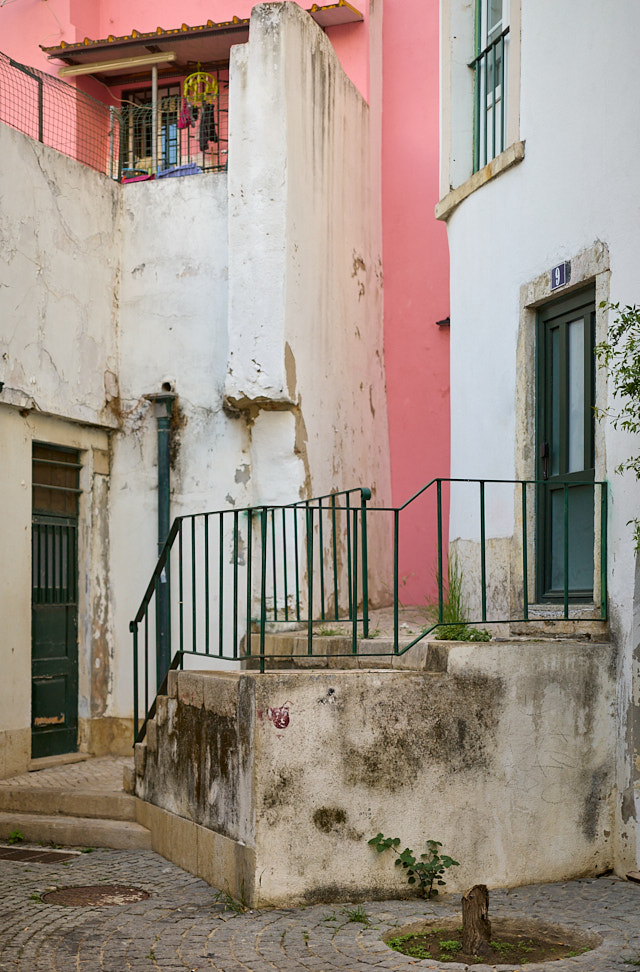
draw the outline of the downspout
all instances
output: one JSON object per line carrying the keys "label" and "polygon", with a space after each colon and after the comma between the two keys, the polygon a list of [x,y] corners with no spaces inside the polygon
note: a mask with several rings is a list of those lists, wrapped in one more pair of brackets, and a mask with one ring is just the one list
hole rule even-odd
{"label": "downspout", "polygon": [[157,143],[158,137],[158,73],[157,65],[152,65],[152,174],[157,175],[158,155],[158,145]]}
{"label": "downspout", "polygon": [[[170,529],[170,454],[171,438],[170,431],[173,403],[176,397],[175,393],[166,390],[163,384],[163,391],[151,397],[154,403],[154,413],[157,423],[157,487],[158,557],[162,551]],[[156,590],[156,668],[157,684],[158,690],[168,671],[171,659],[170,606],[170,586],[169,561],[167,561]]]}

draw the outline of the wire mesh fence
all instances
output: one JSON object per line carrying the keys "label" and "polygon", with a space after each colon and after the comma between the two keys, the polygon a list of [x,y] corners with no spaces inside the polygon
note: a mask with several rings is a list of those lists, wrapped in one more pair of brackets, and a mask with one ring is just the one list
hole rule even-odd
{"label": "wire mesh fence", "polygon": [[228,145],[228,68],[208,73],[208,77],[215,78],[216,97],[204,104],[191,103],[183,96],[181,83],[174,83],[161,90],[156,109],[148,101],[148,89],[139,100],[135,93],[123,97],[122,111],[123,127],[121,167],[123,180],[155,176],[159,178],[172,175],[193,174],[202,171],[217,171],[226,169]]}
{"label": "wire mesh fence", "polygon": [[115,179],[126,181],[224,170],[227,166],[228,138],[228,68],[222,68],[210,74],[214,79],[216,95],[205,103],[191,103],[183,95],[182,84],[178,81],[162,89],[155,108],[149,103],[150,89],[123,96],[122,105],[117,108],[105,104],[64,82],[34,68],[25,66],[0,52],[0,121],[82,163]]}
{"label": "wire mesh fence", "polygon": [[68,156],[115,179],[120,177],[120,144],[121,120],[118,111],[52,76],[21,64],[0,52],[0,121]]}

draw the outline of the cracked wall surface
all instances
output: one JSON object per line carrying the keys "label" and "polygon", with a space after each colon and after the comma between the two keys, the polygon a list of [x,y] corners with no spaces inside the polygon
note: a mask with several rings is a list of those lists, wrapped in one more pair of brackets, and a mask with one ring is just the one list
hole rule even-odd
{"label": "cracked wall surface", "polygon": [[236,842],[255,864],[244,891],[255,906],[392,897],[407,892],[406,876],[393,866],[393,855],[379,855],[366,843],[379,831],[422,853],[426,839],[437,839],[460,866],[447,874],[448,890],[461,890],[477,881],[498,886],[554,881],[608,870],[613,856],[612,826],[615,784],[615,650],[611,645],[570,642],[533,642],[523,639],[519,644],[447,645],[445,671],[291,671],[261,675],[244,674],[172,673],[168,692],[145,742],[136,747],[137,794],[154,805]]}

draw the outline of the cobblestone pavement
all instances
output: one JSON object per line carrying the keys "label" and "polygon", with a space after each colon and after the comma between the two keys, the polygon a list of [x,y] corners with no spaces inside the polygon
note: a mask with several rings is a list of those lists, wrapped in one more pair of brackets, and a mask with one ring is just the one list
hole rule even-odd
{"label": "cobblestone pavement", "polygon": [[95,790],[114,792],[122,791],[124,767],[133,766],[133,759],[129,757],[107,757],[94,757],[85,761],[54,766],[0,780],[0,787],[30,787],[34,789],[51,787],[67,789],[86,787]]}
{"label": "cobblestone pavement", "polygon": [[[460,972],[468,966],[413,960],[390,950],[380,939],[386,930],[426,917],[446,917],[457,914],[459,895],[434,904],[416,900],[365,903],[368,926],[353,920],[353,906],[324,904],[302,909],[254,912],[236,915],[216,899],[216,890],[150,851],[98,850],[80,855],[68,863],[34,864],[0,861],[0,972],[133,972],[201,970],[224,972],[383,972],[442,968]],[[491,892],[491,916],[513,917],[523,915],[601,934],[602,944],[589,953],[547,965],[527,965],[524,970],[563,972],[617,972],[637,970],[640,959],[640,886],[610,877]],[[53,905],[43,902],[39,895],[54,887],[102,884],[128,885],[147,890],[152,896],[135,904],[95,907]],[[499,965],[500,972],[520,968],[512,965]],[[490,966],[474,966],[475,972],[489,972]]]}

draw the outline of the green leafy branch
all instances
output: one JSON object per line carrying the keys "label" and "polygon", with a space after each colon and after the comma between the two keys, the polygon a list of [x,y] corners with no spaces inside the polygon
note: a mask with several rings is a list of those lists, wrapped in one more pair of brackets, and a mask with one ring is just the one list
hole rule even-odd
{"label": "green leafy branch", "polygon": [[[628,305],[621,308],[620,304],[601,301],[600,307],[614,313],[615,317],[608,331],[608,339],[596,345],[594,352],[600,367],[607,369],[617,407],[605,409],[594,409],[598,418],[609,418],[614,428],[634,434],[640,433],[640,306]],[[616,468],[616,473],[631,471],[640,480],[640,454],[624,459]],[[634,518],[627,523],[634,526],[634,540],[636,549],[640,551],[640,519]]]}
{"label": "green leafy branch", "polygon": [[[447,855],[440,855],[439,848],[443,846],[440,841],[428,840],[426,844],[427,850],[417,860],[412,849],[406,847],[395,860],[395,865],[400,866],[406,871],[408,883],[412,885],[417,883],[420,896],[428,899],[438,894],[438,889],[435,885],[444,886],[446,882],[443,878],[445,871],[452,866],[459,866],[459,863]],[[392,849],[398,848],[401,842],[399,837],[392,838],[386,837],[380,832],[367,842],[380,853]]]}

